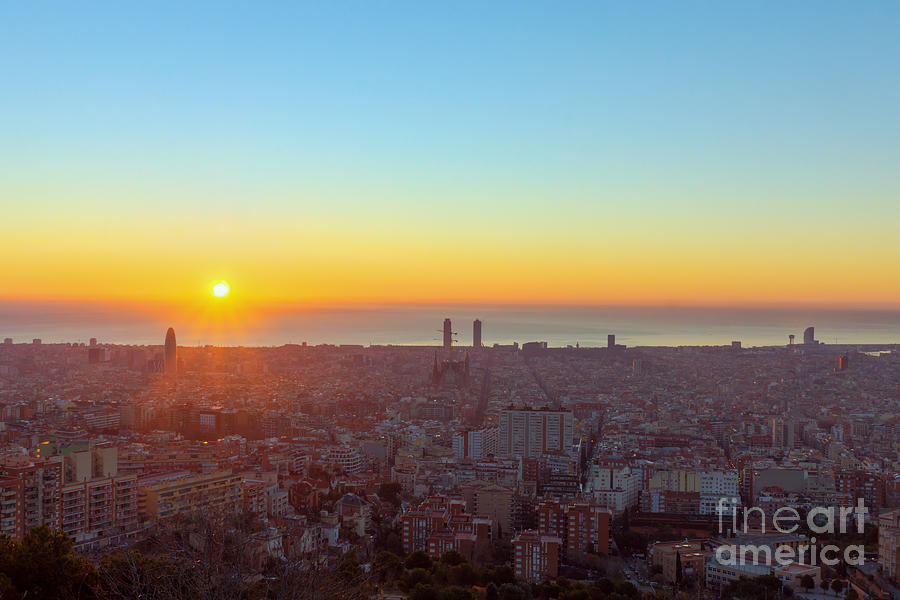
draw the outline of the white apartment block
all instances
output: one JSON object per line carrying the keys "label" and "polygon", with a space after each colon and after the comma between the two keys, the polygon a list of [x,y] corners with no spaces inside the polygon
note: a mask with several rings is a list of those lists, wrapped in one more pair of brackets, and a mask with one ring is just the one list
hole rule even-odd
{"label": "white apartment block", "polygon": [[477,460],[490,456],[495,456],[499,454],[500,438],[500,428],[496,426],[489,426],[476,430],[472,430],[460,432],[455,435],[453,439],[453,445],[454,453],[457,459],[469,458]]}
{"label": "white apartment block", "polygon": [[594,502],[611,510],[618,513],[637,505],[641,483],[640,474],[627,466],[619,467],[602,466],[596,464],[591,466],[586,489],[592,494]]}
{"label": "white apartment block", "polygon": [[705,471],[700,473],[700,514],[717,514],[720,510],[725,514],[731,514],[733,508],[740,506],[740,487],[738,474],[736,470],[722,470],[718,471]]}
{"label": "white apartment block", "polygon": [[500,452],[508,456],[535,458],[547,452],[568,452],[574,436],[574,420],[572,412],[543,409],[508,409],[500,412]]}

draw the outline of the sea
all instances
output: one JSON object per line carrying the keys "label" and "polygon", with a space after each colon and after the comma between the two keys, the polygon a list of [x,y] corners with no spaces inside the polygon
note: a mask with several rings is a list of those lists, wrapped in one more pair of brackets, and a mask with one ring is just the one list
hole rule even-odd
{"label": "sea", "polygon": [[167,327],[175,327],[179,345],[278,346],[285,344],[440,345],[443,320],[450,317],[456,345],[471,346],[474,319],[482,320],[482,344],[487,345],[543,341],[554,347],[578,346],[606,346],[608,334],[615,334],[617,343],[632,346],[728,345],[739,340],[744,347],[786,345],[792,333],[801,343],[805,327],[815,326],[816,339],[825,344],[900,344],[900,309],[861,309],[664,306],[525,306],[429,304],[403,305],[304,306],[230,313],[226,316],[180,310],[168,312],[157,307],[125,308],[100,303],[0,301],[0,338],[12,338],[17,343],[29,343],[36,337],[45,343],[84,342],[96,337],[100,343],[148,345],[162,344]]}

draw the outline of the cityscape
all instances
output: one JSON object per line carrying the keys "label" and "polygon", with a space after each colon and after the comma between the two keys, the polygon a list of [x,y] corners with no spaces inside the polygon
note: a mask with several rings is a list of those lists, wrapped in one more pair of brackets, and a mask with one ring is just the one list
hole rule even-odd
{"label": "cityscape", "polygon": [[[242,576],[242,593],[260,593],[259,585],[285,573],[337,573],[332,597],[443,598],[449,589],[461,597],[581,597],[565,593],[615,591],[623,597],[733,597],[747,581],[775,582],[775,592],[834,594],[852,589],[859,597],[892,598],[900,575],[900,348],[896,345],[831,345],[818,342],[812,325],[782,346],[744,347],[736,340],[721,346],[625,347],[610,333],[604,347],[553,347],[542,341],[491,345],[490,322],[471,322],[471,344],[461,345],[453,320],[443,320],[439,346],[284,345],[276,347],[180,346],[171,327],[156,346],[6,340],[0,346],[0,533],[22,541],[40,526],[64,533],[76,553],[100,565],[101,584],[134,593],[155,576],[151,568],[122,581],[128,551],[170,557],[173,549],[202,563],[211,586],[221,566],[205,562],[214,555]],[[771,525],[789,509],[804,517],[817,507],[850,508],[862,505],[861,528],[818,534],[813,521],[787,534]],[[839,560],[772,560],[772,552],[810,548],[809,555],[829,544],[846,557]],[[723,547],[760,547],[732,565]],[[576,588],[553,595],[563,579]]]}
{"label": "cityscape", "polygon": [[641,0],[440,2],[393,0],[0,2],[0,600],[900,600],[900,2]]}

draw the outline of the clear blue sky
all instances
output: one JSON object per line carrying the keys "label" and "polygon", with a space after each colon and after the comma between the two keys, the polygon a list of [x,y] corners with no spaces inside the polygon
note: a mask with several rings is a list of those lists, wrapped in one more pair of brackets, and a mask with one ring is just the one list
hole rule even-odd
{"label": "clear blue sky", "polygon": [[[573,252],[590,251],[589,245],[569,247],[567,239],[609,235],[616,241],[686,243],[708,234],[708,245],[770,243],[793,235],[817,240],[816,254],[845,252],[857,263],[874,252],[888,257],[900,248],[893,238],[900,220],[900,3],[894,2],[479,2],[239,3],[221,2],[1,2],[0,11],[0,189],[8,218],[4,234],[58,235],[45,221],[58,212],[95,236],[162,209],[202,227],[207,217],[216,231],[233,232],[243,220],[305,219],[375,244],[410,252],[436,222],[450,226],[436,237],[464,242],[474,213],[489,222],[471,235],[513,243],[538,237]],[[877,284],[872,273],[872,298],[888,302],[899,289]],[[786,280],[806,269],[797,261],[778,276]],[[897,273],[898,259],[885,258],[888,270]],[[746,291],[722,296],[736,302]]]}

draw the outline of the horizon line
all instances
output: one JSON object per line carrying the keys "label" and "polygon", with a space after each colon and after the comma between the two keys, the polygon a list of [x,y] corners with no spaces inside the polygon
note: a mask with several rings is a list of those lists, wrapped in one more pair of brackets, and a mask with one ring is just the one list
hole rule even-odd
{"label": "horizon line", "polygon": [[[812,310],[857,311],[862,312],[875,311],[900,312],[900,302],[799,301],[752,301],[732,303],[677,300],[616,302],[574,300],[570,301],[524,300],[507,301],[495,300],[460,300],[433,298],[420,298],[407,300],[387,299],[365,299],[354,298],[335,300],[276,300],[268,301],[228,299],[223,302],[235,304],[239,307],[276,313],[284,311],[301,310],[380,308],[395,307],[446,308],[482,308],[486,309],[509,308],[533,309],[550,308],[589,309],[676,309]],[[0,296],[0,304],[101,305],[155,311],[162,309],[181,308],[211,304],[209,299],[199,299],[188,301],[166,300],[145,300],[134,298]]]}

